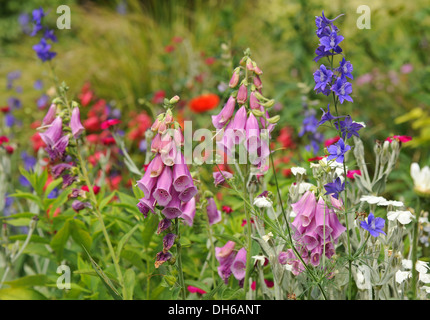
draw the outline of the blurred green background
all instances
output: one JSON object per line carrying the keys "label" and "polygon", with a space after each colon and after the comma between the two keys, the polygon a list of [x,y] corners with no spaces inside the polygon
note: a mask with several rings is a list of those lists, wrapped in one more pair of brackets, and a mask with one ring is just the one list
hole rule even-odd
{"label": "blurred green background", "polygon": [[[356,1],[277,0],[263,1],[242,0],[226,1],[142,1],[133,0],[111,1],[62,1],[71,7],[71,29],[59,30],[55,28],[58,2],[52,0],[2,1],[0,5],[0,88],[6,88],[8,72],[21,70],[19,83],[23,90],[19,95],[6,90],[0,90],[0,105],[6,105],[11,94],[20,97],[23,107],[14,115],[22,121],[22,126],[13,129],[18,141],[23,145],[30,134],[27,125],[42,117],[47,110],[38,110],[36,102],[41,93],[33,89],[34,80],[42,79],[46,85],[44,89],[49,95],[49,66],[39,61],[31,47],[39,40],[28,35],[26,28],[32,28],[31,21],[25,23],[25,14],[30,15],[32,10],[41,6],[48,12],[44,21],[54,28],[58,39],[52,49],[57,53],[53,65],[60,79],[66,81],[70,88],[72,96],[77,96],[85,83],[89,82],[97,97],[112,101],[123,111],[141,110],[157,91],[164,90],[168,97],[178,94],[184,102],[186,116],[192,116],[185,104],[194,97],[209,92],[217,94],[223,99],[223,85],[228,82],[233,66],[237,64],[246,48],[250,48],[253,56],[263,71],[264,94],[275,99],[282,107],[276,109],[282,118],[281,126],[291,126],[298,132],[303,116],[302,98],[298,83],[302,82],[313,88],[313,73],[319,64],[312,61],[318,42],[315,32],[315,16],[324,11],[329,19],[345,13],[336,23],[345,39],[342,47],[347,59],[354,65],[353,95],[354,103],[342,104],[342,112],[366,123],[367,127],[361,136],[369,141],[382,140],[393,134],[414,136],[408,151],[414,161],[428,158],[430,142],[430,55],[430,8],[426,0]],[[371,10],[371,29],[359,29],[356,24],[359,14],[356,8],[361,5],[368,5]],[[321,100],[314,105],[319,118],[321,108],[327,105],[323,95],[316,96],[311,89],[308,98]],[[208,127],[207,115],[193,118],[203,127]]]}

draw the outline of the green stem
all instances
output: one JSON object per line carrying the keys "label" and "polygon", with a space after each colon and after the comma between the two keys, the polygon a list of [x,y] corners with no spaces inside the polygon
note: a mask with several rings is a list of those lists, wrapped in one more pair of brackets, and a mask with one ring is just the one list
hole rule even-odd
{"label": "green stem", "polygon": [[415,300],[416,298],[417,292],[417,288],[418,276],[416,268],[416,263],[418,259],[417,256],[418,239],[419,229],[419,220],[421,208],[420,205],[420,200],[418,197],[418,203],[414,228],[412,247],[412,284],[411,282],[412,289],[412,299]]}
{"label": "green stem", "polygon": [[182,266],[181,248],[180,237],[179,223],[178,218],[175,218],[175,224],[177,237],[177,241],[176,245],[177,249],[177,265],[179,278],[179,282],[181,289],[182,296],[182,300],[186,300],[186,294],[184,278]]}

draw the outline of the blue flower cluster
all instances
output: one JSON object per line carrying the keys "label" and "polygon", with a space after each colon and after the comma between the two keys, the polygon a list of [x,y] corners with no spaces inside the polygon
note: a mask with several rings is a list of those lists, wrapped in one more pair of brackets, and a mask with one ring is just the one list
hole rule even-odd
{"label": "blue flower cluster", "polygon": [[344,39],[344,37],[338,34],[339,30],[333,23],[339,16],[331,20],[326,18],[323,11],[321,16],[317,16],[315,21],[317,28],[316,33],[320,40],[319,45],[315,52],[317,56],[313,60],[317,62],[324,57],[328,57],[330,64],[330,68],[323,64],[314,72],[315,85],[314,90],[318,93],[322,93],[328,96],[331,93],[335,94],[341,104],[346,100],[347,101],[354,102],[350,96],[352,92],[352,86],[347,80],[347,78],[353,79],[352,73],[353,67],[351,63],[343,58],[338,67],[333,67],[333,56],[341,53],[342,49],[339,45]]}
{"label": "blue flower cluster", "polygon": [[56,52],[51,51],[51,44],[48,43],[48,39],[53,42],[57,42],[57,38],[52,30],[42,25],[42,20],[45,14],[42,8],[39,8],[32,11],[33,30],[30,35],[33,36],[37,35],[42,30],[43,35],[39,43],[33,46],[33,50],[34,49],[38,57],[43,62],[51,60],[56,56]]}

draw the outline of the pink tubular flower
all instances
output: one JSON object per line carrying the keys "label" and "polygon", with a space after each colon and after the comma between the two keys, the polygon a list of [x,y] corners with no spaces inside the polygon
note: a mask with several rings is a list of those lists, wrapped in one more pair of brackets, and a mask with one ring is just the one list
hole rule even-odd
{"label": "pink tubular flower", "polygon": [[227,285],[229,277],[232,273],[231,267],[236,255],[234,251],[235,244],[233,241],[229,241],[222,247],[215,247],[215,256],[218,261],[221,265],[217,268],[219,276],[223,279],[223,280]]}
{"label": "pink tubular flower", "polygon": [[247,100],[247,95],[248,93],[247,88],[243,83],[239,88],[237,95],[237,102],[240,104],[244,104]]}
{"label": "pink tubular flower", "polygon": [[233,174],[227,171],[223,171],[219,172],[219,171],[213,173],[214,182],[215,186],[217,186],[225,181],[225,179],[231,179],[233,176]]}
{"label": "pink tubular flower", "polygon": [[75,107],[72,111],[72,113],[70,123],[70,127],[72,131],[72,133],[75,139],[79,138],[79,137],[84,130],[85,132],[85,129],[80,120],[80,112],[79,107]]}
{"label": "pink tubular flower", "polygon": [[246,270],[246,258],[247,252],[245,248],[241,248],[238,252],[231,266],[231,271],[236,279],[239,280],[243,280],[245,276]]}
{"label": "pink tubular flower", "polygon": [[394,136],[388,137],[387,136],[386,141],[389,141],[391,143],[392,141],[396,140],[403,143],[407,142],[412,140],[412,137],[408,136],[392,135]]}
{"label": "pink tubular flower", "polygon": [[195,196],[191,200],[183,204],[182,209],[182,215],[180,216],[188,226],[192,226],[196,212]]}
{"label": "pink tubular flower", "polygon": [[162,173],[158,178],[155,190],[153,194],[154,197],[161,206],[166,206],[172,200],[172,196],[170,192],[172,183],[172,171],[170,167],[169,166],[165,166]]}
{"label": "pink tubular flower", "polygon": [[235,105],[235,98],[231,96],[227,101],[220,113],[217,115],[213,115],[212,118],[212,122],[214,126],[216,129],[220,129],[224,127],[230,119],[232,116],[234,111]]}
{"label": "pink tubular flower", "polygon": [[222,218],[221,213],[218,209],[215,202],[213,198],[209,198],[208,200],[207,198],[208,203],[206,209],[209,222],[210,225],[216,224],[216,223],[220,222]]}
{"label": "pink tubular flower", "polygon": [[355,179],[354,175],[357,175],[361,176],[361,171],[359,170],[348,170],[347,175],[347,177],[351,179]]}
{"label": "pink tubular flower", "polygon": [[42,122],[42,126],[45,126],[50,124],[55,120],[56,116],[56,112],[57,108],[56,104],[51,104],[50,108],[49,108],[47,113],[44,118]]}
{"label": "pink tubular flower", "polygon": [[[185,190],[185,188],[193,182],[193,180],[191,176],[187,166],[184,161],[182,161],[182,162],[173,166],[173,187],[174,187],[176,191],[181,192]],[[182,160],[185,160],[183,158],[182,156]]]}
{"label": "pink tubular flower", "polygon": [[121,123],[121,120],[117,119],[109,119],[101,123],[101,129],[108,129],[110,127],[118,124]]}
{"label": "pink tubular flower", "polygon": [[194,286],[192,286],[191,285],[187,287],[187,290],[191,293],[198,293],[204,295],[202,294],[206,294],[206,290],[205,292],[204,290]]}

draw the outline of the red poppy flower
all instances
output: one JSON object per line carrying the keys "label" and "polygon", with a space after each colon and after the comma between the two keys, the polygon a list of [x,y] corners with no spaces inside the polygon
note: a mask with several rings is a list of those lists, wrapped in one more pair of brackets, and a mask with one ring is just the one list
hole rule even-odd
{"label": "red poppy flower", "polygon": [[192,99],[189,104],[190,108],[193,112],[200,113],[208,111],[213,109],[217,107],[220,101],[220,98],[215,94],[210,93],[208,94],[204,94],[199,96]]}

